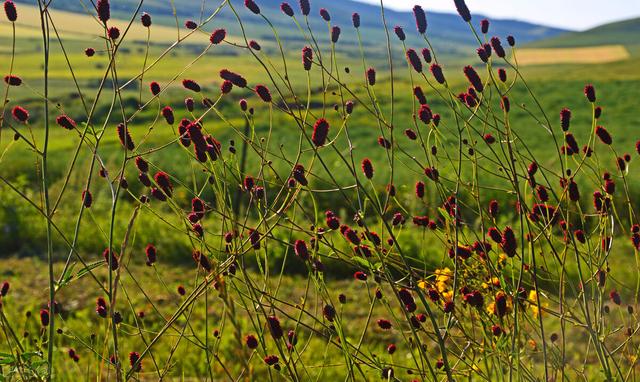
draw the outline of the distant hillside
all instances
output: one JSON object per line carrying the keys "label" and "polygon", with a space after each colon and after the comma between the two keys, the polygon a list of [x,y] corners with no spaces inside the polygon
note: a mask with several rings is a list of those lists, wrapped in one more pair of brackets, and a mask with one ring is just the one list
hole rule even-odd
{"label": "distant hillside", "polygon": [[[382,48],[384,39],[379,7],[349,0],[312,0],[311,23],[316,33],[321,34],[327,29],[318,14],[320,8],[328,8],[332,17],[332,24],[342,26],[344,40],[352,40],[356,37],[351,31],[351,14],[358,11],[362,20],[362,32],[368,45],[374,49],[378,47]],[[458,54],[462,50],[475,43],[467,25],[455,14],[429,12],[427,8],[428,33],[434,44],[444,53]],[[501,36],[514,35],[520,43],[524,43],[549,38],[567,32],[563,30],[514,20],[492,20],[490,34]],[[208,16],[223,2],[219,0],[173,0],[180,25],[187,19],[199,20],[201,15]],[[280,12],[281,0],[257,0],[263,13],[269,16],[278,16],[271,18],[285,39],[301,39],[297,30],[290,31],[292,27],[290,20]],[[251,38],[271,38],[271,33],[263,19],[252,14],[243,7],[243,0],[230,0],[242,18],[246,29]],[[175,26],[174,11],[169,0],[146,0],[142,9],[152,15],[155,23]],[[415,36],[415,30],[413,16],[411,12],[400,12],[387,9],[386,14],[388,25],[392,29],[396,24],[405,27],[409,36]],[[127,19],[137,7],[139,0],[111,0],[113,17]],[[224,9],[217,17],[211,25],[207,25],[207,29],[212,29],[216,26],[223,26],[229,29],[231,33],[239,33],[234,14],[228,9]],[[79,13],[88,13],[79,0],[57,0],[52,3],[53,8]],[[298,0],[288,0],[298,14],[299,16]],[[33,0],[17,0],[16,2],[33,5]],[[484,16],[474,14],[474,22],[478,23]],[[418,43],[419,39],[411,37],[409,43]]]}
{"label": "distant hillside", "polygon": [[640,44],[640,18],[633,19],[607,24],[582,32],[572,32],[563,34],[547,39],[535,42],[529,45],[532,47],[573,47],[603,45],[625,45],[627,46]]}

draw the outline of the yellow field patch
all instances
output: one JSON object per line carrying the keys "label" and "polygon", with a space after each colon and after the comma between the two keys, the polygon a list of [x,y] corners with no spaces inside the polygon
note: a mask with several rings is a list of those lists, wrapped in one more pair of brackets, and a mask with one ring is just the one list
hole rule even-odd
{"label": "yellow field patch", "polygon": [[600,64],[610,62],[622,61],[630,58],[630,54],[623,45],[606,45],[599,46],[572,48],[541,48],[529,49],[527,48],[518,50],[517,54],[518,64],[523,65],[565,64]]}
{"label": "yellow field patch", "polygon": [[[54,10],[49,10],[53,24],[51,31],[52,38],[55,39],[54,25],[62,39],[69,40],[92,41],[104,36],[103,28],[98,19],[85,14]],[[40,13],[37,7],[20,4],[18,8],[18,20],[16,24],[16,36],[20,38],[41,38]],[[170,43],[175,42],[178,38],[178,28],[154,24],[151,28],[151,38],[153,42]],[[126,41],[147,41],[147,28],[143,27],[139,20],[135,20],[126,35]],[[181,27],[179,33],[182,38],[189,35],[185,42],[209,44],[209,35],[199,31],[194,32]],[[6,37],[11,36],[12,32],[11,24],[3,21],[0,27],[0,36]],[[107,25],[118,27],[123,33],[129,21],[111,19]],[[227,38],[227,41],[236,41],[232,38]]]}

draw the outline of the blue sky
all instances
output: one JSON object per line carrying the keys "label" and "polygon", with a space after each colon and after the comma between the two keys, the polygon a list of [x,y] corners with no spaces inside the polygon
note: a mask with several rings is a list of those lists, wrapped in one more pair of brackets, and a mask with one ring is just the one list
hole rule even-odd
{"label": "blue sky", "polygon": [[[467,0],[467,5],[473,13],[481,13],[494,18],[511,18],[576,30],[583,30],[606,23],[640,16],[640,0]],[[408,10],[419,3],[425,10],[455,12],[453,0],[383,0],[386,7],[402,10]],[[379,4],[381,0],[356,0],[363,2]]]}

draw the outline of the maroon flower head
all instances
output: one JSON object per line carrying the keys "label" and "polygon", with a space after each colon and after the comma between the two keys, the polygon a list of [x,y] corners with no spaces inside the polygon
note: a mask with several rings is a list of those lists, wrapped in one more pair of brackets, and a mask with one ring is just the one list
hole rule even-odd
{"label": "maroon flower head", "polygon": [[515,38],[514,36],[510,35],[508,36],[507,37],[507,41],[509,45],[509,46],[514,47],[516,43]]}
{"label": "maroon flower head", "polygon": [[88,48],[86,48],[84,52],[87,57],[93,57],[95,54],[95,49],[90,47]]}
{"label": "maroon flower head", "polygon": [[432,58],[431,51],[427,48],[423,48],[421,52],[424,60],[425,60],[425,62],[430,64],[432,60]]}
{"label": "maroon flower head", "polygon": [[515,235],[513,229],[510,227],[506,227],[502,233],[502,237],[501,246],[503,250],[508,257],[513,257],[516,255],[517,247],[517,243]]}
{"label": "maroon flower head", "polygon": [[1,288],[0,286],[0,297],[4,297],[7,296],[10,286],[9,282],[5,281],[2,284]]}
{"label": "maroon flower head", "polygon": [[507,97],[509,96],[503,96],[501,100],[501,108],[507,113],[511,112],[510,111],[510,99]]}
{"label": "maroon flower head", "polygon": [[455,5],[457,10],[459,14],[465,22],[470,22],[472,17],[471,16],[470,12],[464,0],[454,0]]}
{"label": "maroon flower head", "polygon": [[186,288],[185,290],[184,286],[180,285],[177,287],[177,291],[180,296],[184,296],[186,293]]}
{"label": "maroon flower head", "polygon": [[417,181],[415,185],[415,193],[418,198],[423,198],[425,195],[425,183],[421,181]]}
{"label": "maroon flower head", "polygon": [[437,182],[439,178],[439,171],[434,167],[428,167],[424,169],[424,171],[425,175],[430,179]]}
{"label": "maroon flower head", "polygon": [[173,187],[169,177],[167,173],[160,171],[161,172],[157,172],[154,176],[155,181],[162,190],[168,197],[172,196]]}
{"label": "maroon flower head", "polygon": [[590,101],[588,102],[595,103],[596,101],[596,93],[595,88],[593,85],[589,84],[587,85],[586,85],[584,89],[584,93],[587,98]]}
{"label": "maroon flower head", "polygon": [[308,183],[308,181],[305,174],[305,170],[304,166],[300,164],[296,164],[293,169],[292,171],[292,175],[293,179],[303,186],[306,186]]}
{"label": "maroon flower head", "polygon": [[303,240],[297,240],[294,244],[294,248],[295,254],[303,260],[307,261],[309,257],[309,253],[307,245],[305,241]]}
{"label": "maroon flower head", "polygon": [[395,26],[394,28],[394,32],[400,41],[405,41],[406,39],[406,35],[402,27],[400,26]]}
{"label": "maroon flower head", "polygon": [[483,34],[487,34],[489,29],[490,23],[488,19],[482,19],[480,23],[481,27],[481,31]]}
{"label": "maroon flower head", "polygon": [[636,151],[638,154],[639,156],[640,154],[640,141],[639,139],[636,143]]}
{"label": "maroon flower head", "polygon": [[560,113],[560,117],[561,125],[563,131],[568,131],[570,126],[571,117],[572,115],[571,110],[567,108],[563,108]]}
{"label": "maroon flower head", "polygon": [[443,84],[445,83],[445,79],[442,68],[439,64],[435,63],[430,66],[430,70],[435,79],[438,83]]}
{"label": "maroon flower head", "polygon": [[292,7],[287,2],[283,2],[280,7],[281,11],[286,15],[290,17],[292,17],[294,16],[294,12]]}
{"label": "maroon flower head", "polygon": [[230,81],[232,84],[238,87],[243,88],[247,86],[247,82],[245,78],[238,74],[230,71],[226,69],[222,69],[219,74],[222,79]]}
{"label": "maroon flower head", "polygon": [[108,0],[98,0],[97,5],[97,12],[99,20],[105,23],[110,19],[110,5]]}
{"label": "maroon flower head", "polygon": [[390,149],[392,145],[390,141],[387,139],[381,136],[379,136],[377,141],[380,146],[385,149]]}
{"label": "maroon flower head", "polygon": [[381,329],[385,330],[389,330],[392,328],[392,324],[389,320],[383,319],[379,319],[377,320],[377,324]]}
{"label": "maroon flower head", "polygon": [[129,357],[129,362],[131,367],[134,372],[141,372],[142,370],[142,365],[140,361],[140,354],[136,352],[130,352]]}
{"label": "maroon flower head", "polygon": [[475,89],[477,91],[481,93],[484,89],[482,81],[479,76],[475,70],[472,66],[466,66],[464,69],[464,74]]}
{"label": "maroon flower head", "polygon": [[150,89],[151,93],[155,96],[159,94],[161,92],[161,88],[158,82],[154,81],[150,83]]}
{"label": "maroon flower head", "polygon": [[116,40],[120,37],[120,30],[116,27],[110,27],[107,32],[110,39],[115,41]]}
{"label": "maroon flower head", "polygon": [[337,43],[339,39],[341,31],[340,27],[338,26],[333,26],[331,30],[331,40],[333,43]]}
{"label": "maroon flower head", "polygon": [[503,58],[507,55],[502,45],[501,40],[497,37],[492,37],[491,40],[491,45],[493,49],[498,57]]}
{"label": "maroon flower head", "polygon": [[202,254],[200,251],[196,250],[192,253],[192,257],[198,266],[208,273],[212,271],[212,266],[207,256],[208,255]]}
{"label": "maroon flower head", "polygon": [[267,355],[269,356],[265,356],[263,360],[267,365],[272,366],[276,365],[276,368],[279,361],[279,357],[275,355]]}
{"label": "maroon flower head", "polygon": [[218,29],[213,32],[212,33],[210,37],[210,43],[216,45],[221,43],[226,37],[226,30],[224,29]]}
{"label": "maroon flower head", "polygon": [[228,80],[224,80],[221,84],[220,89],[222,94],[227,94],[231,92],[233,88],[233,84]]}
{"label": "maroon flower head", "polygon": [[196,22],[192,20],[186,20],[184,24],[185,26],[185,28],[192,30],[196,29],[198,26]]}
{"label": "maroon flower head", "polygon": [[260,45],[257,41],[253,40],[252,39],[249,43],[250,48],[256,50],[256,51],[260,51],[261,50],[261,46]]}
{"label": "maroon flower head", "polygon": [[621,299],[619,294],[615,289],[610,292],[609,296],[611,300],[614,304],[619,305],[621,304]]}
{"label": "maroon flower head", "polygon": [[488,212],[491,218],[496,218],[499,210],[499,205],[497,201],[496,200],[492,200],[489,204]]}
{"label": "maroon flower head", "polygon": [[323,315],[327,321],[332,322],[334,321],[336,315],[336,311],[334,307],[331,305],[328,304],[323,307]]}
{"label": "maroon flower head", "polygon": [[598,106],[594,109],[594,116],[597,120],[598,119],[601,117],[602,113],[602,107]]}
{"label": "maroon flower head", "polygon": [[108,248],[104,250],[102,255],[107,265],[111,264],[111,270],[114,271],[118,269],[119,265],[117,254],[115,254],[115,253]]}
{"label": "maroon flower head", "polygon": [[152,25],[152,21],[151,17],[148,13],[144,12],[141,16],[141,22],[143,26],[148,28],[149,27]]}
{"label": "maroon flower head", "polygon": [[257,85],[254,90],[261,99],[262,101],[266,103],[270,103],[272,100],[272,98],[269,90],[266,86],[262,85]]}
{"label": "maroon flower head", "polygon": [[364,174],[368,179],[372,179],[374,174],[374,171],[372,163],[370,159],[366,158],[362,161],[361,167]]}
{"label": "maroon flower head", "polygon": [[420,105],[424,105],[427,104],[427,100],[421,87],[420,86],[416,86],[415,88],[414,86],[413,93],[414,95],[420,104]]}
{"label": "maroon flower head", "polygon": [[602,126],[597,126],[595,132],[595,133],[601,141],[603,143],[607,145],[611,145],[612,143],[612,137],[608,131]]}
{"label": "maroon flower head", "polygon": [[50,320],[50,315],[49,310],[45,309],[41,309],[40,312],[40,319],[41,325],[42,327],[46,327],[49,326]]}
{"label": "maroon flower head", "polygon": [[157,260],[157,252],[156,248],[152,244],[148,244],[145,249],[146,261],[146,265],[149,266],[153,265]]}
{"label": "maroon flower head", "polygon": [[390,344],[387,346],[387,350],[388,354],[394,354],[397,348],[398,347],[394,344]]}
{"label": "maroon flower head", "polygon": [[259,231],[251,228],[249,231],[249,240],[254,250],[259,250],[260,248],[260,241],[261,239]]}
{"label": "maroon flower head", "polygon": [[259,344],[257,338],[253,335],[247,335],[245,338],[245,342],[246,346],[250,349],[255,349],[257,348]]}
{"label": "maroon flower head", "polygon": [[144,186],[149,187],[151,186],[151,182],[150,179],[146,173],[141,173],[143,172],[139,173],[138,178],[139,180]]}
{"label": "maroon flower head", "polygon": [[313,51],[309,46],[305,46],[302,50],[302,60],[304,69],[307,71],[311,70],[311,68],[313,60]]}
{"label": "maroon flower head", "polygon": [[485,47],[481,47],[476,50],[478,56],[482,62],[487,63],[489,59],[489,55],[487,55],[487,51],[486,51]]}
{"label": "maroon flower head", "polygon": [[345,104],[345,112],[350,115],[353,112],[354,106],[355,105],[353,101],[347,101]]}
{"label": "maroon flower head", "polygon": [[[202,90],[201,89],[200,85],[196,82],[192,80],[188,79],[184,79],[182,82],[183,87],[194,92],[199,92]],[[193,103],[193,100],[190,101]]]}
{"label": "maroon flower head", "polygon": [[20,106],[15,106],[12,110],[12,115],[15,120],[22,123],[26,123],[28,120],[30,116],[28,111],[24,108]]}
{"label": "maroon flower head", "polygon": [[488,144],[492,144],[496,142],[496,140],[494,136],[492,134],[488,133],[483,136],[484,141]]}
{"label": "maroon flower head", "polygon": [[499,78],[503,83],[507,81],[507,73],[505,69],[501,68],[499,69],[498,70],[498,76]]}
{"label": "maroon flower head", "polygon": [[421,74],[423,70],[423,66],[420,58],[417,53],[414,49],[408,49],[406,53],[407,58],[409,62],[415,71]]}
{"label": "maroon flower head", "polygon": [[260,9],[256,2],[253,0],[245,0],[245,2],[244,3],[246,8],[248,9],[253,13],[257,15],[260,14]]}
{"label": "maroon flower head", "polygon": [[376,82],[376,73],[375,69],[371,67],[366,72],[366,76],[368,83],[370,86],[374,86]]}
{"label": "maroon flower head", "polygon": [[56,118],[56,123],[60,126],[66,129],[71,130],[75,129],[76,127],[76,122],[72,119],[66,115],[61,115]]}
{"label": "maroon flower head", "polygon": [[309,0],[299,0],[299,4],[300,6],[301,12],[304,16],[308,16],[310,12],[310,4]]}
{"label": "maroon flower head", "polygon": [[357,13],[353,13],[352,16],[352,24],[356,29],[360,27],[361,23],[361,19],[359,14]]}
{"label": "maroon flower head", "polygon": [[121,145],[125,148],[130,151],[134,150],[135,146],[129,131],[127,127],[123,124],[121,123],[117,125],[117,132]]}
{"label": "maroon flower head", "polygon": [[22,83],[22,79],[19,77],[15,75],[7,75],[4,77],[4,81],[7,85],[12,86],[20,86]]}
{"label": "maroon flower head", "polygon": [[429,106],[425,104],[426,105],[421,105],[421,106],[418,112],[418,116],[419,118],[423,123],[428,125],[432,121],[433,117],[433,114]]}
{"label": "maroon flower head", "polygon": [[175,121],[173,110],[170,106],[165,106],[162,110],[161,112],[166,121],[169,125],[173,125]]}
{"label": "maroon flower head", "polygon": [[367,274],[363,272],[359,271],[358,271],[354,273],[354,278],[357,280],[362,281],[366,281],[367,279]]}
{"label": "maroon flower head", "polygon": [[279,319],[275,316],[271,316],[267,317],[267,324],[268,322],[270,332],[273,338],[277,340],[278,339],[282,337],[284,333],[283,332]]}
{"label": "maroon flower head", "polygon": [[422,7],[418,5],[416,5],[413,9],[417,29],[420,34],[424,34],[425,33],[427,28],[427,24],[426,15]]}
{"label": "maroon flower head", "polygon": [[320,16],[322,17],[324,21],[328,22],[331,21],[331,18],[329,13],[327,9],[323,8],[321,8],[319,12]]}
{"label": "maroon flower head", "polygon": [[82,193],[81,197],[83,201],[83,204],[85,208],[90,208],[92,204],[93,198],[91,192],[88,190],[84,190]]}
{"label": "maroon flower head", "polygon": [[330,126],[327,120],[323,118],[320,119],[315,122],[312,135],[312,141],[317,147],[322,146],[326,143],[327,138]]}

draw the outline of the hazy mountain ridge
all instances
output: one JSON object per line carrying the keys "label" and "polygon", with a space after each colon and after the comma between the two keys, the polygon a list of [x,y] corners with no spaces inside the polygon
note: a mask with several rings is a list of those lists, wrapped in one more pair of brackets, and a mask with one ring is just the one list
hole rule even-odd
{"label": "hazy mountain ridge", "polygon": [[[320,8],[328,9],[332,17],[332,25],[338,25],[345,31],[352,29],[351,16],[354,11],[361,15],[362,23],[361,30],[370,44],[384,41],[381,15],[379,6],[347,0],[336,1],[324,0],[311,0],[312,9],[309,19],[315,32],[321,35],[327,27],[318,14]],[[453,50],[452,45],[464,45],[455,48],[463,49],[476,44],[466,24],[455,14],[431,12],[426,8],[429,26],[427,33],[434,45]],[[516,20],[492,20],[490,34],[504,37],[510,34],[515,36],[520,43],[525,43],[557,36],[567,31]],[[201,14],[205,18],[221,5],[221,0],[182,0],[173,2],[179,25],[187,19],[201,20]],[[288,19],[280,10],[281,0],[256,0],[263,12],[277,26],[282,26],[280,31],[285,39],[299,34],[297,30],[289,32],[292,25]],[[175,25],[174,9],[170,0],[146,0],[140,10],[150,13],[156,23],[167,25]],[[252,14],[243,6],[244,0],[230,0],[252,37],[257,37],[269,32],[263,19]],[[389,28],[399,25],[405,28],[408,38],[408,43],[418,42],[413,16],[411,12],[402,12],[385,9],[385,14]],[[112,17],[128,19],[140,3],[136,0],[118,0],[111,2]],[[56,0],[51,7],[58,9],[86,14],[87,8],[91,7],[91,3],[74,0]],[[218,25],[229,29],[231,33],[239,33],[235,15],[226,7],[216,18],[211,28]],[[297,0],[288,1],[300,17],[300,13]],[[473,23],[477,25],[484,16],[474,15]],[[32,4],[32,0],[17,0],[18,3]],[[353,39],[355,34],[345,34],[345,39]]]}

